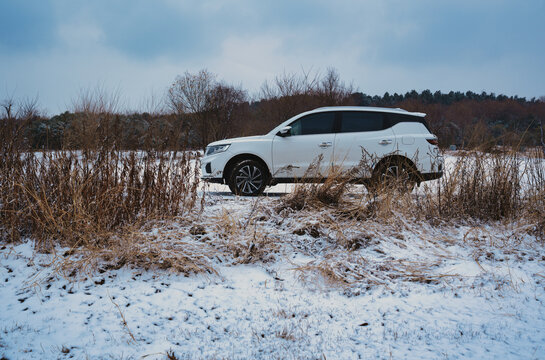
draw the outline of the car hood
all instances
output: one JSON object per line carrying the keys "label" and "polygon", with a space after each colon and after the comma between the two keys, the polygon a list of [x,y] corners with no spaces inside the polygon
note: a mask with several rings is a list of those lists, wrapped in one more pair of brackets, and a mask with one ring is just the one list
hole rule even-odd
{"label": "car hood", "polygon": [[213,142],[207,145],[210,146],[214,146],[219,145],[230,144],[246,142],[260,141],[269,140],[270,136],[269,138],[267,135],[261,135],[257,136],[241,137],[235,138],[225,139]]}

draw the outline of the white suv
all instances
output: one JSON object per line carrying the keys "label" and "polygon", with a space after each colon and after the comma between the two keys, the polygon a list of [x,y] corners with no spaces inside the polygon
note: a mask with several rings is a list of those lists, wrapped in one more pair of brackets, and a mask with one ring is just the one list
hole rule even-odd
{"label": "white suv", "polygon": [[[349,172],[362,166],[368,170],[361,172],[358,180],[369,183],[376,183],[388,176],[405,179],[412,184],[442,177],[444,162],[437,145],[437,137],[429,132],[424,119],[425,113],[410,112],[401,109],[370,107],[325,107],[306,112],[295,116],[284,122],[265,135],[221,140],[209,144],[201,161],[202,179],[207,181],[228,184],[233,193],[248,196],[259,195],[268,185],[298,181],[323,181],[332,168]],[[309,176],[309,168],[313,164],[320,164],[313,167],[313,176]]]}

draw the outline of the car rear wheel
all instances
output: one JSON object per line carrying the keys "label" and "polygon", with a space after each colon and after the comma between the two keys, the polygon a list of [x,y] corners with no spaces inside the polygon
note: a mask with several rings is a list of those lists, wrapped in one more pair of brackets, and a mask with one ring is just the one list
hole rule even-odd
{"label": "car rear wheel", "polygon": [[230,189],[235,195],[252,196],[256,196],[262,193],[267,185],[268,175],[267,171],[262,164],[254,160],[243,160],[235,165],[230,175],[228,183]]}
{"label": "car rear wheel", "polygon": [[374,191],[381,189],[386,190],[394,190],[403,193],[408,193],[412,191],[416,183],[416,171],[412,165],[406,161],[397,159],[389,161],[383,163],[376,168],[371,182],[369,188]]}

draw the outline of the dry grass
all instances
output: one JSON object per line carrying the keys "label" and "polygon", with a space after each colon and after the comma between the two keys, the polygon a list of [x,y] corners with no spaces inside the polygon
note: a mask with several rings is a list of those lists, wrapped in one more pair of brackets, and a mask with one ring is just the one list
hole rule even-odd
{"label": "dry grass", "polygon": [[526,174],[527,182],[526,197],[529,205],[524,209],[524,217],[535,224],[534,228],[531,231],[534,235],[542,241],[545,241],[545,164],[545,152],[536,151],[529,154],[529,161],[526,167]]}
{"label": "dry grass", "polygon": [[423,209],[428,217],[447,219],[464,219],[497,220],[508,218],[514,218],[526,204],[522,190],[522,177],[524,173],[520,171],[523,164],[521,155],[516,152],[505,154],[489,154],[478,152],[470,152],[459,155],[455,163],[439,181],[438,185],[434,192],[425,194],[423,200]]}
{"label": "dry grass", "polygon": [[411,261],[400,259],[369,260],[359,254],[343,251],[330,253],[320,260],[316,260],[294,268],[302,282],[315,286],[321,283],[320,279],[325,280],[325,289],[332,286],[348,289],[369,289],[373,286],[382,286],[388,289],[397,281],[417,282],[427,284],[438,284],[445,275],[437,275],[431,270],[438,265],[439,261],[432,262],[428,261]]}
{"label": "dry grass", "polygon": [[9,169],[2,169],[0,201],[3,205],[0,214],[0,224],[11,240],[16,240],[23,236],[29,236],[37,240],[37,246],[46,250],[56,243],[65,246],[93,245],[99,246],[126,227],[132,227],[149,220],[183,215],[194,210],[197,203],[197,164],[190,153],[143,153],[101,150],[78,152],[70,151],[16,154],[9,164]]}
{"label": "dry grass", "polygon": [[441,179],[430,183],[423,183],[418,191],[400,191],[401,186],[375,184],[359,195],[352,192],[351,196],[347,196],[351,189],[351,184],[360,180],[356,176],[367,170],[357,167],[344,173],[331,170],[326,180],[321,183],[298,183],[294,190],[280,200],[277,211],[319,210],[325,207],[336,209],[340,218],[363,220],[369,219],[388,221],[394,214],[401,213],[409,219],[419,220],[427,220],[435,224],[439,221],[526,221],[531,219],[538,222],[538,229],[542,228],[543,210],[545,202],[545,164],[539,151],[531,153],[522,153],[515,151],[493,154],[476,151],[458,153],[454,164],[448,167],[446,172]]}
{"label": "dry grass", "polygon": [[147,225],[160,220],[179,219],[192,219],[201,211],[204,199],[199,199],[199,161],[196,153],[189,151],[160,151],[153,149],[146,151],[123,151],[117,148],[115,138],[105,130],[114,114],[95,109],[86,111],[86,116],[95,120],[96,129],[81,135],[89,145],[78,151],[34,152],[26,150],[21,121],[15,119],[0,122],[0,136],[3,140],[0,149],[0,236],[3,242],[16,242],[26,238],[34,240],[38,251],[54,253],[59,245],[72,249],[55,258],[63,260],[58,270],[64,273],[71,273],[73,269],[87,270],[99,268],[102,261],[107,268],[118,268],[125,265],[166,268],[184,272],[212,271],[201,252],[190,246],[172,245],[171,249],[145,230]]}
{"label": "dry grass", "polygon": [[433,224],[440,222],[476,224],[500,222],[513,224],[514,227],[534,235],[538,241],[543,242],[544,238],[545,198],[545,162],[540,151],[527,153],[511,152],[488,154],[477,152],[462,153],[458,156],[453,166],[447,169],[447,173],[434,185],[424,186],[421,193],[414,197],[415,206],[411,208],[417,220],[425,220]]}
{"label": "dry grass", "polygon": [[325,206],[338,206],[342,203],[343,197],[349,187],[352,177],[343,172],[339,168],[329,167],[328,172],[324,177],[320,172],[321,165],[323,158],[320,156],[313,162],[305,173],[302,180],[298,182],[293,191],[289,194],[283,197],[281,201],[276,208],[277,213],[286,210],[293,210],[297,211],[305,209],[318,209]]}
{"label": "dry grass", "polygon": [[[307,243],[297,249],[317,258],[303,266],[298,265],[294,268],[307,283],[316,284],[320,277],[329,286],[334,285],[349,289],[378,285],[388,287],[397,280],[430,284],[449,282],[455,274],[440,274],[433,270],[452,255],[445,249],[455,243],[473,249],[473,261],[494,256],[491,252],[496,249],[501,253],[518,253],[517,248],[525,236],[529,235],[542,243],[544,239],[545,217],[545,162],[540,154],[514,152],[487,154],[480,152],[461,153],[441,180],[421,185],[419,189],[409,193],[399,192],[397,187],[374,187],[369,191],[358,193],[350,188],[350,182],[344,174],[319,184],[297,184],[293,192],[278,200],[277,211],[291,221],[286,221],[285,228],[301,229],[295,232]],[[340,186],[345,188],[334,201],[326,202],[319,199],[318,192],[327,192]],[[404,249],[408,246],[419,248],[422,256],[412,257],[413,262],[403,258]],[[475,237],[471,230],[458,240],[441,233],[455,234],[460,225],[475,229]],[[501,236],[483,233],[487,226],[505,229]],[[404,234],[415,234],[417,241],[405,239]],[[312,231],[320,236],[313,241]]]}
{"label": "dry grass", "polygon": [[257,198],[248,213],[242,219],[239,214],[233,214],[224,209],[221,214],[212,217],[210,226],[213,230],[214,237],[211,241],[211,245],[222,255],[226,257],[228,262],[235,264],[243,264],[259,262],[265,263],[275,260],[275,256],[279,251],[279,238],[277,234],[271,233],[269,228],[262,225],[263,219],[268,219],[267,212],[260,204],[261,200]]}

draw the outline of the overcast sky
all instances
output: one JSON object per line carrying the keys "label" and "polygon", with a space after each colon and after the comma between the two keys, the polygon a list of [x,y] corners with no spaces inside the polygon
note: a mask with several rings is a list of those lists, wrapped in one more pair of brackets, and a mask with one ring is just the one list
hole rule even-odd
{"label": "overcast sky", "polygon": [[345,82],[351,82],[361,91],[369,94],[430,90],[484,91],[529,97],[545,96],[545,0],[499,1],[444,1],[354,1],[332,0],[327,1],[241,0],[236,1],[128,0],[0,0],[0,99],[12,96],[18,99],[38,95],[41,107],[51,115],[67,109],[80,90],[100,86],[110,91],[118,91],[128,107],[141,108],[151,96],[161,97],[177,75],[205,68],[224,80],[245,87],[251,95],[256,94],[263,82],[279,74],[306,71],[323,72],[329,67],[336,68]]}

